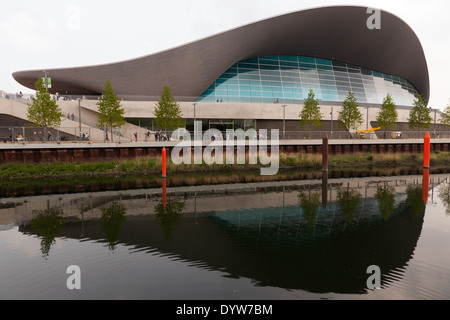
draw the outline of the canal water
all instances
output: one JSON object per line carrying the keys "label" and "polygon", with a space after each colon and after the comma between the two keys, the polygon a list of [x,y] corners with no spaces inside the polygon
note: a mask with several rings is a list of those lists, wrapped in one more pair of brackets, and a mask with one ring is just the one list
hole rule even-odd
{"label": "canal water", "polygon": [[450,299],[450,174],[433,174],[383,177],[335,178],[184,187],[151,188],[4,197],[0,201],[0,299],[113,299],[202,300],[395,299]]}

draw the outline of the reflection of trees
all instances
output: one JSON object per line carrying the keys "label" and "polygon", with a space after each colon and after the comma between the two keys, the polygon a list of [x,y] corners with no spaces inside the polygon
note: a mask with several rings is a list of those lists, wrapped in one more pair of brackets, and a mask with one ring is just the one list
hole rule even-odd
{"label": "reflection of trees", "polygon": [[379,205],[380,213],[384,220],[387,221],[394,210],[395,202],[395,189],[392,187],[385,186],[377,189],[377,191],[375,197],[377,200]]}
{"label": "reflection of trees", "polygon": [[358,205],[360,204],[361,198],[361,194],[355,190],[348,189],[346,190],[339,190],[337,196],[337,202],[347,223],[351,222],[356,213]]}
{"label": "reflection of trees", "polygon": [[448,215],[450,215],[450,184],[446,183],[439,186],[438,191],[438,196],[442,202],[445,208],[447,216]]}
{"label": "reflection of trees", "polygon": [[315,221],[320,204],[320,194],[316,193],[312,194],[310,190],[309,194],[301,193],[298,196],[299,200],[299,204],[302,209],[303,214],[305,218],[308,223],[308,227],[312,227],[313,222]]}
{"label": "reflection of trees", "polygon": [[121,232],[123,223],[126,221],[126,210],[124,205],[116,201],[106,207],[100,208],[102,213],[101,217],[102,225],[102,229],[105,234],[105,237],[108,242],[108,246],[110,250],[114,250],[118,242],[119,237]]}
{"label": "reflection of trees", "polygon": [[413,185],[409,185],[406,190],[407,194],[407,199],[406,201],[413,216],[418,217],[422,216],[425,212],[425,206],[423,198],[423,190],[422,185],[415,186]]}
{"label": "reflection of trees", "polygon": [[32,230],[36,233],[38,237],[41,237],[41,250],[44,257],[48,257],[51,246],[55,243],[55,239],[58,235],[64,223],[63,210],[59,208],[47,208],[49,209],[38,211],[33,211],[33,215],[38,214],[30,223]]}
{"label": "reflection of trees", "polygon": [[167,241],[170,241],[172,238],[177,225],[181,217],[181,213],[184,208],[185,204],[181,202],[177,201],[169,200],[165,207],[162,201],[155,208],[155,212],[156,216],[159,220]]}

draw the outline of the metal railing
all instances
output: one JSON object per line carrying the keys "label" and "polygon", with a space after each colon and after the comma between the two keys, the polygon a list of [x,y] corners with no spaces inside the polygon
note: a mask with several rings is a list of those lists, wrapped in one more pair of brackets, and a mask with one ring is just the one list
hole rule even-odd
{"label": "metal railing", "polygon": [[[171,132],[153,131],[142,128],[117,128],[109,129],[86,126],[82,126],[80,131],[80,126],[70,127],[53,128],[35,127],[0,127],[0,143],[69,143],[73,142],[94,143],[116,143],[155,142],[180,141],[184,138],[175,135]],[[325,132],[330,140],[384,140],[423,139],[426,132],[429,132],[432,139],[450,139],[450,131],[404,131],[400,132],[390,131],[379,131],[369,134],[362,134],[350,133],[347,131],[284,131],[278,130],[279,140],[321,140]],[[227,132],[213,131],[215,132],[207,131],[201,133],[201,139],[205,141],[225,141],[234,138],[229,136]],[[267,130],[266,135],[262,129],[260,132],[256,131],[245,131],[245,139],[258,140],[272,140],[271,130]],[[196,138],[193,132],[186,131],[192,142]]]}
{"label": "metal railing", "polygon": [[118,128],[108,129],[95,127],[83,126],[67,127],[52,128],[38,127],[0,127],[0,143],[72,143],[76,142],[93,143],[117,143],[146,142],[155,141],[154,135],[149,131],[142,128]]}

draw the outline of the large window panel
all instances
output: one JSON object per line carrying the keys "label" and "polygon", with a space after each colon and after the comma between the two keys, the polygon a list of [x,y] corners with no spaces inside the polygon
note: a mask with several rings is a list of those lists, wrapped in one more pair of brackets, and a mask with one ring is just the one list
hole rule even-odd
{"label": "large window panel", "polygon": [[249,80],[257,81],[262,79],[261,78],[259,75],[258,75],[249,75]]}
{"label": "large window panel", "polygon": [[259,61],[259,63],[262,68],[266,68],[268,66],[279,65],[279,61],[277,60],[273,60],[264,58],[260,58]]}
{"label": "large window panel", "polygon": [[250,58],[252,59],[248,59],[244,62],[254,64],[258,65],[257,64],[259,63],[259,59],[257,58]]}
{"label": "large window panel", "polygon": [[240,90],[240,96],[243,97],[251,97],[251,90]]}
{"label": "large window panel", "polygon": [[[286,103],[295,103],[306,98],[309,90],[313,89],[316,96],[323,100],[341,102],[347,95],[349,91],[353,91],[360,102],[380,103],[380,98],[390,93],[398,105],[411,105],[417,90],[406,80],[394,75],[390,75],[342,62],[310,57],[284,56],[271,56],[249,59],[236,63],[216,80],[198,99],[198,101],[210,101],[215,98],[231,102],[240,102],[245,101],[273,103],[273,98],[277,98]],[[263,98],[261,92],[265,93]]]}
{"label": "large window panel", "polygon": [[316,62],[318,66],[319,65],[332,66],[332,62],[329,60],[322,59],[318,58],[316,58]]}
{"label": "large window panel", "polygon": [[284,61],[280,61],[279,64],[280,62],[280,67],[284,67],[295,68],[297,69],[299,66],[298,62]]}

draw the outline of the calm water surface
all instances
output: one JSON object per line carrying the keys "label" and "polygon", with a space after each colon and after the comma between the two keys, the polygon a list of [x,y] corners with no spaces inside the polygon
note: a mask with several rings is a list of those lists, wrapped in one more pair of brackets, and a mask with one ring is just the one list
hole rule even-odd
{"label": "calm water surface", "polygon": [[[167,188],[166,198],[161,188],[3,198],[0,203],[0,299],[86,299],[245,300],[338,299],[450,299],[450,174],[436,174],[425,178],[421,175],[367,178],[308,180],[284,182]],[[372,265],[380,266],[381,274],[381,289],[372,290],[367,289],[367,268]],[[67,267],[78,265],[81,271],[81,290],[68,290],[66,283],[68,278]]]}

